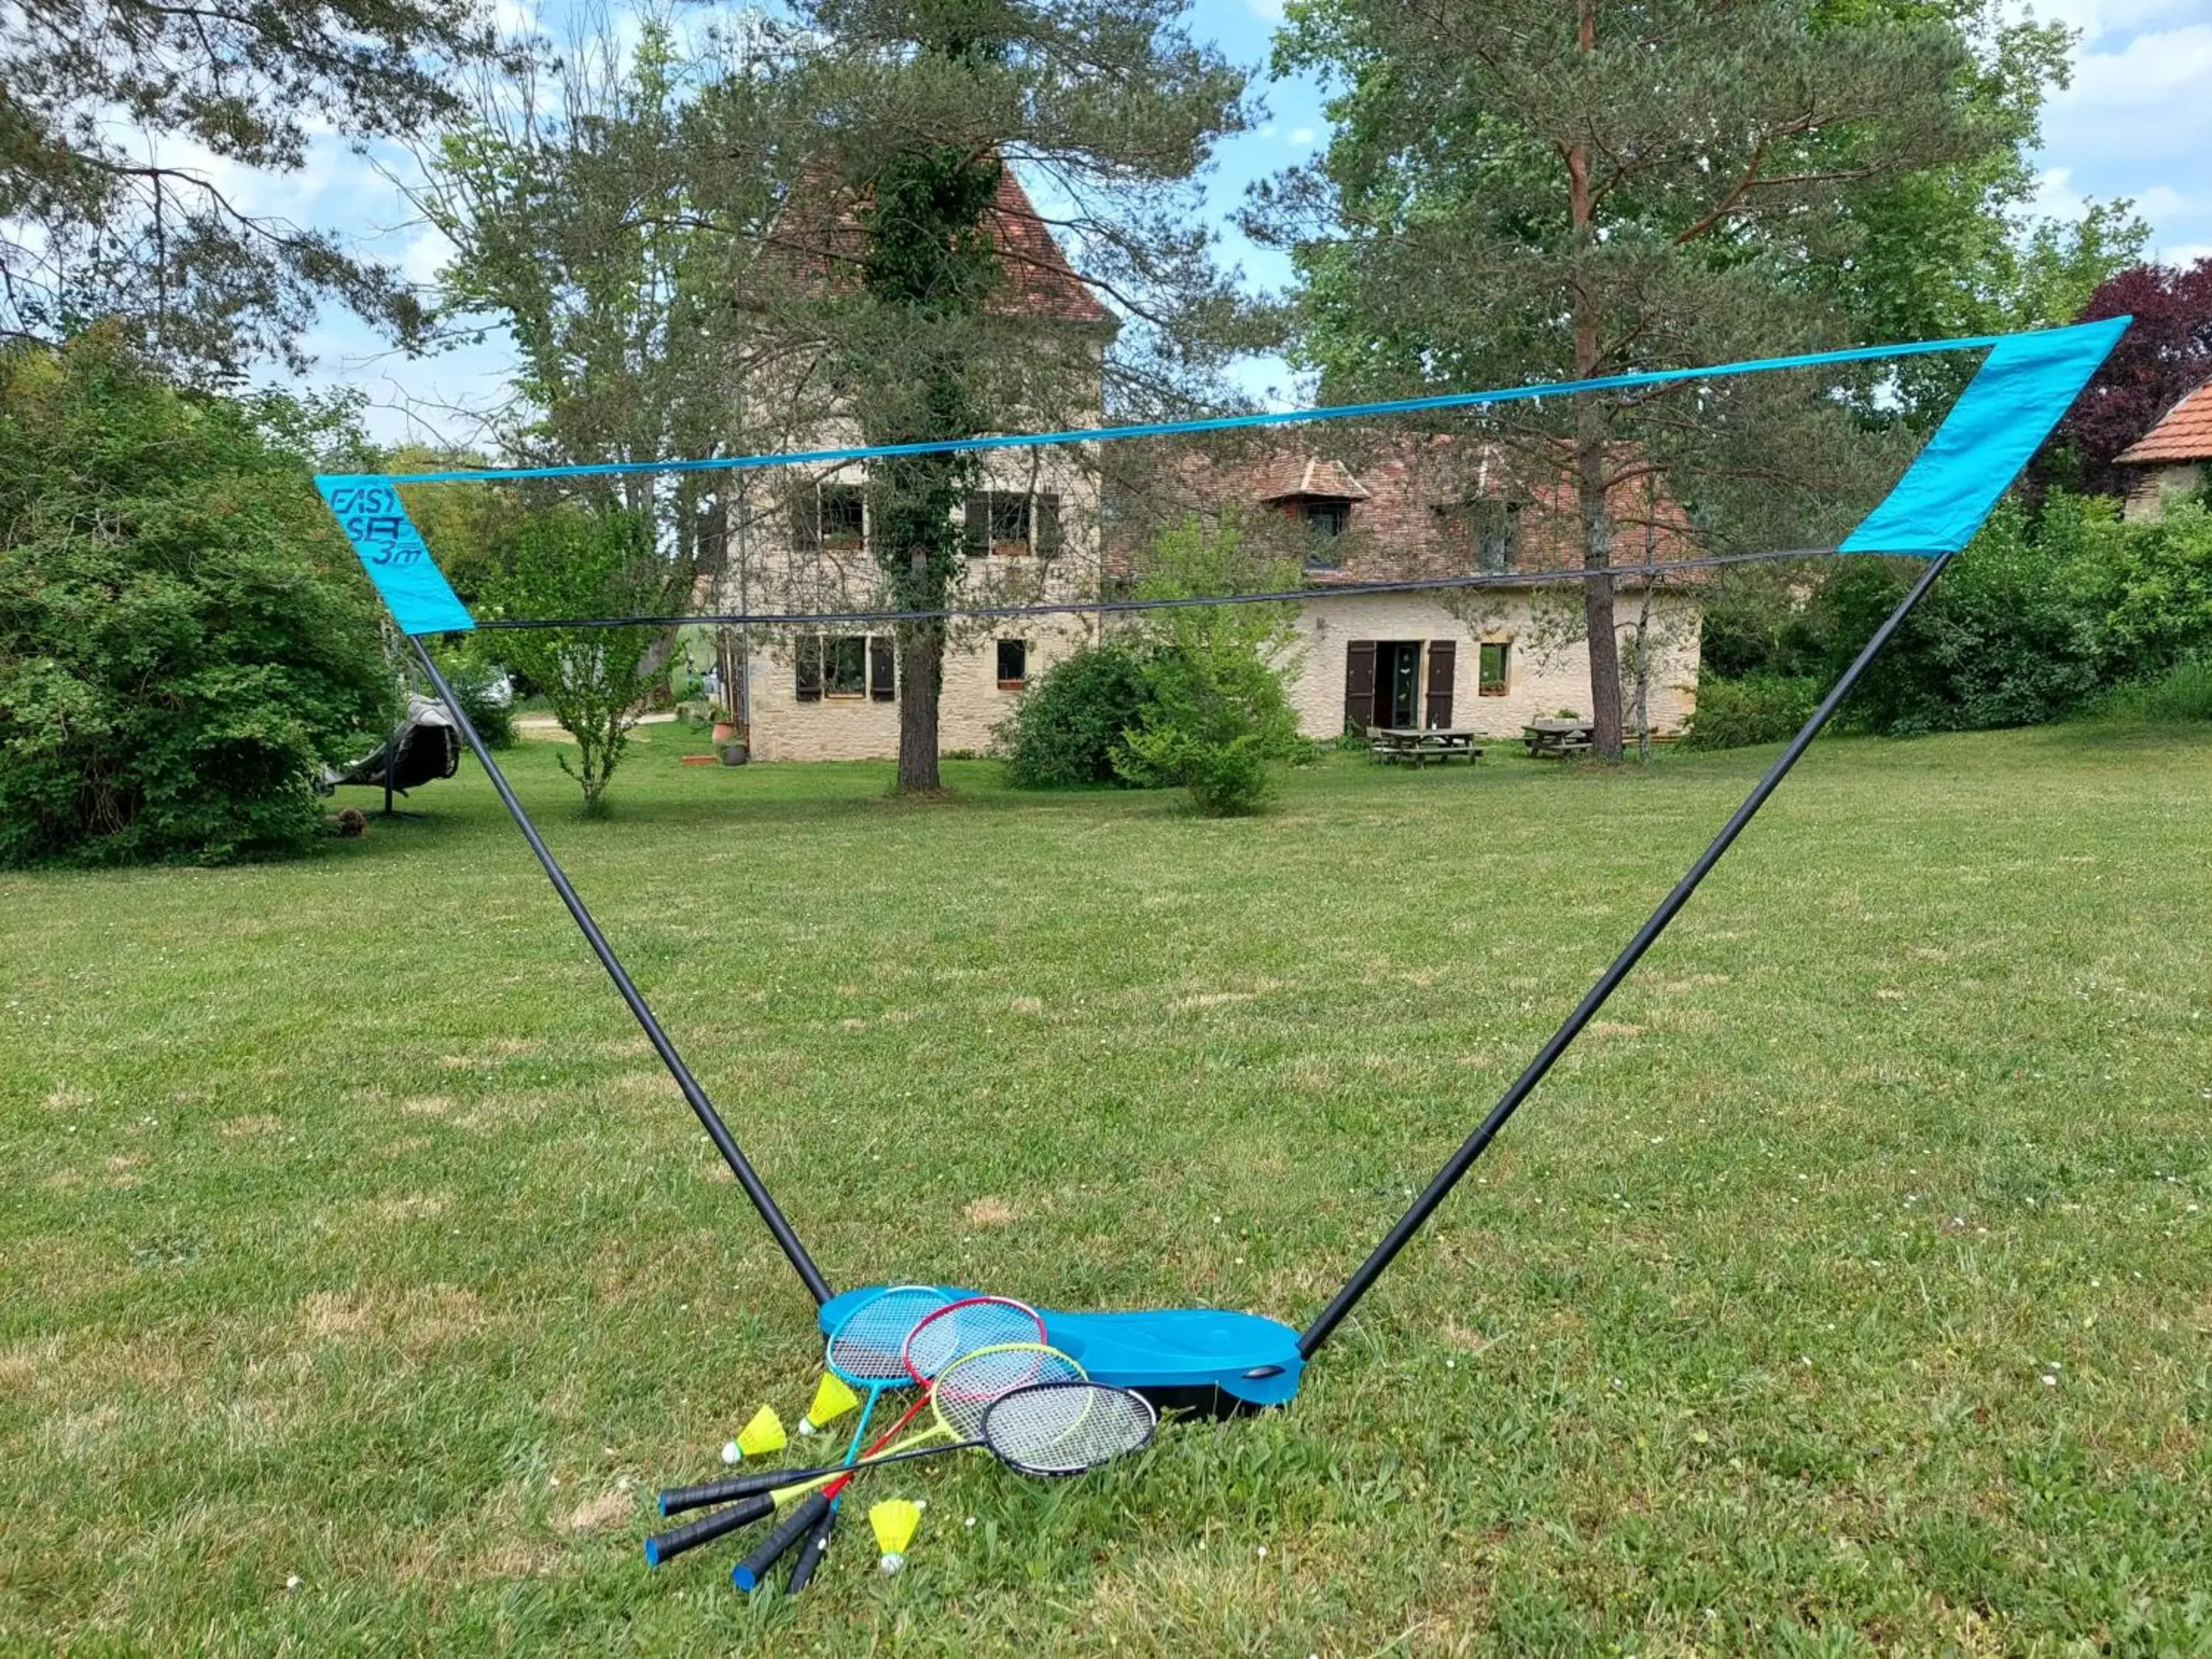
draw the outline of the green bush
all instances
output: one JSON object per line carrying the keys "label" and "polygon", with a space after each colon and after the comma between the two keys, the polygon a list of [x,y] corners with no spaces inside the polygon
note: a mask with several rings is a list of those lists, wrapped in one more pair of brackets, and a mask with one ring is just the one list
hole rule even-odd
{"label": "green bush", "polygon": [[2164,723],[2212,720],[2212,659],[2185,660],[2157,678],[2122,684],[2100,695],[2086,706],[2083,714],[2093,719]]}
{"label": "green bush", "polygon": [[506,702],[495,700],[491,690],[502,673],[501,666],[483,658],[472,649],[465,649],[440,661],[440,666],[467,717],[489,747],[504,750],[516,742],[512,686]]}
{"label": "green bush", "polygon": [[[1114,752],[1115,765],[1125,778],[1144,786],[1182,786],[1201,814],[1215,817],[1256,812],[1274,796],[1284,763],[1312,757],[1313,747],[1301,738],[1284,690],[1283,674],[1294,635],[1290,606],[1257,604],[1158,611],[1146,629],[1153,650],[1143,670],[1145,699],[1136,722]],[[1281,591],[1297,585],[1299,572],[1247,553],[1232,523],[1209,535],[1194,524],[1164,535],[1152,550],[1139,592],[1146,597]]]}
{"label": "green bush", "polygon": [[1146,666],[1146,698],[1139,725],[1129,731],[1116,755],[1116,763],[1129,780],[1143,786],[1182,786],[1200,813],[1211,817],[1241,816],[1260,811],[1276,793],[1279,766],[1297,753],[1300,741],[1277,673],[1250,653],[1218,649],[1199,652],[1165,651]]}
{"label": "green bush", "polygon": [[1783,741],[1793,735],[1810,715],[1825,690],[1816,678],[1753,673],[1736,681],[1703,677],[1698,684],[1696,707],[1684,730],[1684,748],[1720,750]]}
{"label": "green bush", "polygon": [[[1843,726],[1889,734],[2022,725],[2059,719],[2089,706],[2107,686],[2157,682],[2178,664],[2212,653],[2212,514],[2201,501],[2171,501],[2161,521],[2124,521],[2112,501],[2052,491],[2035,515],[2015,501],[2003,505],[1903,626],[1838,716]],[[1699,725],[1716,691],[1728,708],[1726,684],[1750,685],[1765,677],[1832,684],[1919,572],[1918,561],[1850,559],[1824,567],[1727,573],[1714,582],[1706,621]]]}
{"label": "green bush", "polygon": [[286,446],[314,422],[295,403],[191,396],[157,380],[94,335],[58,350],[21,345],[0,354],[0,864],[228,860],[299,852],[322,836],[325,820],[312,783],[322,764],[358,758],[387,733],[398,690],[383,659],[374,600],[349,548],[313,489],[309,458]]}
{"label": "green bush", "polygon": [[1145,703],[1146,652],[1132,642],[1110,641],[1085,647],[1054,665],[1024,694],[1012,716],[994,732],[997,750],[1006,762],[1010,781],[1027,789],[1128,783],[1115,766],[1113,756],[1125,732],[1138,723]]}

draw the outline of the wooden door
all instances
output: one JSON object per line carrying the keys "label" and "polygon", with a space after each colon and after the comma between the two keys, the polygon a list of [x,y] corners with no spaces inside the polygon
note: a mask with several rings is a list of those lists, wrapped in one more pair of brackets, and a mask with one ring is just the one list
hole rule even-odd
{"label": "wooden door", "polygon": [[1347,643],[1344,703],[1345,727],[1361,733],[1380,723],[1376,716],[1376,642],[1370,641],[1355,641]]}
{"label": "wooden door", "polygon": [[1425,726],[1430,729],[1446,728],[1452,725],[1455,652],[1455,641],[1438,639],[1428,643]]}

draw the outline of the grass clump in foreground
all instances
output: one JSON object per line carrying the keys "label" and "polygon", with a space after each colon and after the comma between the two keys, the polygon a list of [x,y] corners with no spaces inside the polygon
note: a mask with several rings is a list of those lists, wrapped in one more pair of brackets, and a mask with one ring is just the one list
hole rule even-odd
{"label": "grass clump in foreground", "polygon": [[[417,798],[433,814],[291,867],[1,878],[0,1650],[1253,1654],[2199,1650],[2212,1642],[2212,1014],[2201,945],[2212,744],[2185,736],[2063,728],[1922,741],[1824,743],[1441,1216],[1318,1359],[1294,1408],[1244,1422],[1173,1424],[1133,1463],[1077,1484],[1021,1483],[978,1457],[879,1478],[873,1492],[930,1499],[907,1572],[879,1579],[857,1512],[805,1599],[738,1597],[717,1550],[647,1575],[638,1557],[655,1485],[712,1474],[717,1446],[763,1399],[797,1413],[819,1355],[807,1305],[474,773]],[[599,917],[838,1284],[936,1277],[1068,1306],[1218,1303],[1303,1321],[1370,1245],[1740,797],[1767,754],[1688,756],[1613,775],[1516,763],[1411,775],[1339,759],[1297,777],[1273,816],[1209,823],[1145,794],[1008,795],[987,765],[949,767],[957,801],[924,811],[887,803],[888,767],[682,769],[663,735],[626,765],[612,821],[580,823],[549,744],[524,744],[514,772]]]}

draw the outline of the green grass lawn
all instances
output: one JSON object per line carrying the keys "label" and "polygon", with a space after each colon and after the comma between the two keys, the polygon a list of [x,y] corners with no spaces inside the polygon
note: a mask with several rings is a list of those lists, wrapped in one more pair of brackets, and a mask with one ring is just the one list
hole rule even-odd
{"label": "green grass lawn", "polygon": [[[878,1476],[873,1493],[928,1500],[908,1571],[882,1579],[858,1513],[805,1599],[734,1594],[726,1547],[643,1569],[653,1489],[719,1473],[718,1446],[763,1400],[797,1418],[819,1356],[807,1304],[474,771],[416,797],[429,814],[289,867],[0,878],[0,1647],[13,1651],[1320,1654],[2212,1651],[2212,741],[2078,729],[1820,747],[1441,1215],[1313,1365],[1293,1408],[1239,1422],[1173,1422],[1144,1455],[1083,1482],[1029,1484],[973,1457]],[[954,765],[950,805],[890,803],[887,766],[680,769],[677,730],[653,728],[621,774],[613,820],[581,823],[549,744],[525,743],[513,770],[601,921],[836,1283],[941,1278],[1064,1306],[1217,1303],[1304,1322],[1492,1101],[1771,757],[1683,757],[1613,775],[1515,762],[1410,775],[1334,757],[1261,820],[1201,822],[1153,795],[1011,795],[988,764]]]}

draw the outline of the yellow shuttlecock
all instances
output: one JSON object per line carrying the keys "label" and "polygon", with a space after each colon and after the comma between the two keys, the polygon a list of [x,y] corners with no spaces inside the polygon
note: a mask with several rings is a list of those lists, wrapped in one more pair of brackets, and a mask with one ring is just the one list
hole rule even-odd
{"label": "yellow shuttlecock", "polygon": [[920,1504],[908,1500],[895,1499],[877,1503],[868,1512],[869,1522],[882,1553],[880,1570],[886,1574],[896,1573],[905,1565],[905,1553],[917,1528],[921,1512]]}
{"label": "yellow shuttlecock", "polygon": [[854,1392],[836,1373],[825,1372],[819,1383],[812,1403],[798,1425],[801,1436],[811,1436],[860,1403]]}
{"label": "yellow shuttlecock", "polygon": [[783,1449],[788,1443],[785,1430],[779,1417],[772,1407],[763,1405],[739,1432],[736,1439],[725,1448],[725,1461],[734,1462],[744,1456],[756,1456]]}

